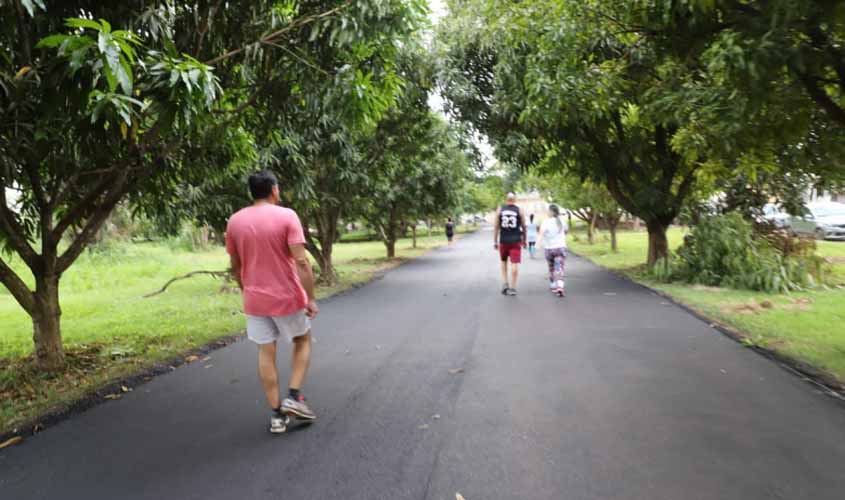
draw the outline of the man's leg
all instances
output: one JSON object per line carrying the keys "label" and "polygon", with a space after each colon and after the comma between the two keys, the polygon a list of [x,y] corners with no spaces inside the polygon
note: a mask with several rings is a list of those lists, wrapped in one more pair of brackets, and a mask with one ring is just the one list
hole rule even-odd
{"label": "man's leg", "polygon": [[511,263],[511,288],[515,289],[517,288],[517,284],[519,272],[519,264],[515,263]]}
{"label": "man's leg", "polygon": [[297,334],[307,327],[306,333],[291,338],[293,345],[291,360],[291,370],[288,396],[282,401],[282,411],[287,414],[292,415],[302,420],[312,420],[316,419],[315,413],[306,402],[304,397],[300,392],[310,364],[312,335],[311,337],[310,323],[302,312],[291,317],[287,326],[294,329]]}
{"label": "man's leg", "polygon": [[276,341],[270,343],[258,345],[258,372],[268,403],[272,409],[279,409],[281,404],[277,370],[276,363]]}
{"label": "man's leg", "polygon": [[289,388],[298,390],[301,389],[310,364],[311,350],[311,335],[310,330],[304,335],[293,338],[293,346],[291,362],[291,371]]}
{"label": "man's leg", "polygon": [[508,264],[507,260],[502,260],[500,265],[502,284],[502,293],[506,294],[509,287],[508,282]]}

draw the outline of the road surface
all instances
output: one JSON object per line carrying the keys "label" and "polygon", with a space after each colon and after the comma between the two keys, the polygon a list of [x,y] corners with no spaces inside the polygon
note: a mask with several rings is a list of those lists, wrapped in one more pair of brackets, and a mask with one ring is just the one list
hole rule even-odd
{"label": "road surface", "polygon": [[466,500],[523,499],[727,500],[784,499],[845,499],[845,408],[771,362],[737,344],[658,296],[575,257],[568,261],[568,298],[560,300],[547,293],[542,261],[526,262],[518,298],[501,297],[491,232],[483,231],[390,272],[384,279],[325,302],[317,322],[313,369],[305,390],[321,419],[314,425],[274,437],[267,432],[268,416],[255,372],[255,348],[246,340],[211,354],[210,361],[193,363],[139,387],[129,395],[70,418],[15,447],[0,451],[0,499],[137,499],[410,499],[453,500],[459,491]]}

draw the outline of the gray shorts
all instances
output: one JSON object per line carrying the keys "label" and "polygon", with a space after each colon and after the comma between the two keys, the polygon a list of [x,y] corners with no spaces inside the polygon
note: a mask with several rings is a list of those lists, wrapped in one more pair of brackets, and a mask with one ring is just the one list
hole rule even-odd
{"label": "gray shorts", "polygon": [[283,336],[290,342],[295,338],[306,334],[310,331],[311,325],[310,319],[306,315],[304,309],[286,316],[257,316],[247,315],[247,335],[249,339],[257,344],[268,344],[276,341]]}

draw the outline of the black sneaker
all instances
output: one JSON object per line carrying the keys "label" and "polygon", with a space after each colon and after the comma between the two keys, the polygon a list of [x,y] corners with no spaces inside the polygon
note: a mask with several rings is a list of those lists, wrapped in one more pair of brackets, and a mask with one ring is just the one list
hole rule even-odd
{"label": "black sneaker", "polygon": [[518,294],[516,289],[514,288],[508,288],[506,292],[505,292],[507,296],[515,296]]}
{"label": "black sneaker", "polygon": [[503,295],[507,295],[510,288],[508,284],[506,283],[505,282],[502,286],[501,292]]}
{"label": "black sneaker", "polygon": [[269,431],[275,434],[282,433],[286,432],[286,429],[289,422],[289,417],[286,415],[274,410],[270,418],[270,424]]}

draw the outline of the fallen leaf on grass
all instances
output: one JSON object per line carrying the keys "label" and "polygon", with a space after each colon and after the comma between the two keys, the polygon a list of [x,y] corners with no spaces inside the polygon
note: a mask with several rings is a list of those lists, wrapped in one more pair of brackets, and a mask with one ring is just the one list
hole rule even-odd
{"label": "fallen leaf on grass", "polygon": [[199,358],[198,356],[194,355],[190,355],[185,358],[185,362],[190,363],[191,363],[198,360]]}
{"label": "fallen leaf on grass", "polygon": [[1,443],[0,444],[0,449],[16,445],[23,441],[23,438],[19,436],[15,436]]}
{"label": "fallen leaf on grass", "polygon": [[201,361],[205,362],[210,360],[211,359],[210,356],[205,356]]}
{"label": "fallen leaf on grass", "polygon": [[104,399],[114,400],[119,399],[122,397],[120,394],[108,394],[104,396]]}
{"label": "fallen leaf on grass", "polygon": [[463,368],[453,368],[455,369],[449,369],[448,372],[453,375],[465,372]]}
{"label": "fallen leaf on grass", "polygon": [[124,385],[122,385],[120,389],[121,389],[122,392],[127,393],[131,391],[132,391],[132,389]]}

